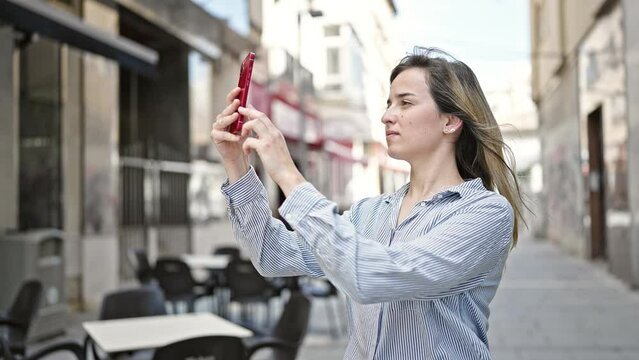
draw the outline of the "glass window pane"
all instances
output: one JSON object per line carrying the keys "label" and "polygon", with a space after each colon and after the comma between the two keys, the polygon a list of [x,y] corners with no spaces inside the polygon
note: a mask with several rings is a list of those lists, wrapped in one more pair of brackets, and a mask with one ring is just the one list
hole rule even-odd
{"label": "glass window pane", "polygon": [[60,45],[47,40],[42,40],[25,47],[20,54],[20,142],[19,165],[20,169],[19,212],[19,229],[41,227],[49,227],[62,228],[61,201],[61,164],[60,83]]}
{"label": "glass window pane", "polygon": [[328,48],[327,51],[327,74],[332,75],[341,73],[340,72],[339,49],[337,48]]}
{"label": "glass window pane", "polygon": [[338,36],[340,35],[340,26],[338,25],[330,25],[324,27],[324,33],[325,37],[329,37]]}

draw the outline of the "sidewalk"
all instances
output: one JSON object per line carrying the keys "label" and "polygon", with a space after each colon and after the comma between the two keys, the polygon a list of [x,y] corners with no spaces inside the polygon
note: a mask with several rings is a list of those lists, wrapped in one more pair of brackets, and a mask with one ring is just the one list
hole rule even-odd
{"label": "sidewalk", "polygon": [[[489,338],[494,360],[639,360],[639,292],[630,290],[599,265],[567,255],[553,245],[546,242],[522,239],[511,255],[500,287],[491,307]],[[325,300],[316,300],[313,305],[310,328],[298,358],[302,360],[320,360],[341,359],[346,345],[345,335],[336,340],[330,336]],[[73,323],[66,336],[81,341],[84,335],[79,323],[88,316],[75,314]],[[343,308],[339,319],[344,320]]]}
{"label": "sidewalk", "polygon": [[547,360],[623,360],[639,359],[639,292],[633,291],[612,276],[600,265],[569,256],[553,245],[524,238],[511,254],[501,285],[491,306],[489,337],[494,360],[518,360],[522,359]]}
{"label": "sidewalk", "polygon": [[[545,241],[536,241],[525,237],[510,255],[501,285],[491,305],[489,337],[493,360],[639,360],[639,290],[634,292],[607,272],[602,265],[579,259],[564,253],[561,249]],[[312,332],[308,336],[299,358],[303,360],[341,359],[346,340],[335,341]],[[316,306],[313,311],[314,327],[322,327],[324,313]]]}

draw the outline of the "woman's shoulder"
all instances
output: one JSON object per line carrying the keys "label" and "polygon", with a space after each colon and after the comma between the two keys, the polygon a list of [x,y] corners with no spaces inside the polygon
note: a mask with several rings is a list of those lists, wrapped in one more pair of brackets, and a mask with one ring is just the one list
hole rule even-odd
{"label": "woman's shoulder", "polygon": [[363,198],[354,202],[352,207],[355,208],[368,207],[373,206],[377,206],[381,203],[384,203],[386,198],[388,197],[388,194],[380,194],[382,195],[378,195],[366,197]]}
{"label": "woman's shoulder", "polygon": [[459,190],[460,197],[462,201],[460,202],[463,208],[467,209],[475,207],[489,207],[506,210],[512,210],[512,206],[506,197],[495,191],[487,189],[483,184],[480,178],[478,178],[466,182]]}
{"label": "woman's shoulder", "polygon": [[386,193],[382,194],[361,198],[363,199],[355,201],[351,207],[351,212],[375,212],[381,208],[391,203],[392,200],[396,193]]}

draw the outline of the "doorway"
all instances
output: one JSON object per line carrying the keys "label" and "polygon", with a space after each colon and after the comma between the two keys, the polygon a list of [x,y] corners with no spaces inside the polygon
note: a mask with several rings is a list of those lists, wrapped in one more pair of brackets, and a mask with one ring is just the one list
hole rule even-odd
{"label": "doorway", "polygon": [[590,113],[587,118],[587,128],[589,159],[589,174],[588,178],[590,218],[591,219],[590,228],[591,238],[590,255],[592,259],[604,259],[607,257],[606,250],[606,235],[605,198],[605,172],[603,152],[603,123],[602,107],[600,106]]}

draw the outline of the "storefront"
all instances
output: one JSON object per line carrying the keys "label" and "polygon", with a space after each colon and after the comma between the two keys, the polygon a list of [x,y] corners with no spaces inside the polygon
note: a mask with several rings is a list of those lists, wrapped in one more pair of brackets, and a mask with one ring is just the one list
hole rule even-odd
{"label": "storefront", "polygon": [[[9,201],[3,202],[0,227],[23,230],[46,227],[62,229],[69,235],[65,247],[66,270],[69,298],[75,302],[98,293],[117,284],[117,252],[118,132],[117,111],[119,102],[118,75],[120,67],[141,74],[152,74],[159,60],[158,52],[118,35],[116,8],[94,1],[50,1],[0,0],[1,44],[0,70],[4,74],[0,89],[9,99],[0,104],[2,143],[3,150],[0,162],[6,174],[0,181]],[[95,259],[103,259],[102,272],[86,272],[85,268],[95,263]]]}

